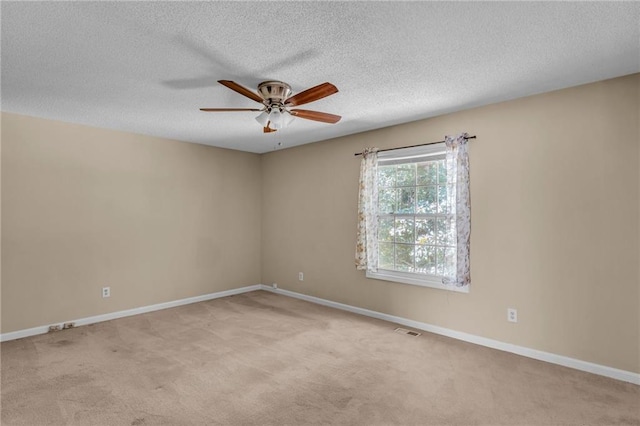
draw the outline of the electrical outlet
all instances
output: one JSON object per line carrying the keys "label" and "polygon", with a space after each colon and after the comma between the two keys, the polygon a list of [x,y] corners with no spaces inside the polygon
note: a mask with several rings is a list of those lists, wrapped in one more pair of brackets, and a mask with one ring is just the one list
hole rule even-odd
{"label": "electrical outlet", "polygon": [[103,287],[102,290],[102,296],[103,298],[107,298],[110,297],[110,287]]}
{"label": "electrical outlet", "polygon": [[278,287],[277,283],[272,283],[272,288],[274,289],[278,289]]}
{"label": "electrical outlet", "polygon": [[75,327],[75,323],[71,322],[66,322],[68,323],[64,323],[62,328],[66,330],[66,329],[70,329]]}
{"label": "electrical outlet", "polygon": [[298,277],[299,281],[303,281],[304,280],[304,276],[303,272],[299,272],[299,273]]}
{"label": "electrical outlet", "polygon": [[53,332],[60,331],[61,329],[60,325],[51,325],[48,330],[49,332]]}
{"label": "electrical outlet", "polygon": [[507,313],[507,318],[509,322],[513,322],[516,323],[518,322],[517,315],[517,310],[513,308],[508,308]]}

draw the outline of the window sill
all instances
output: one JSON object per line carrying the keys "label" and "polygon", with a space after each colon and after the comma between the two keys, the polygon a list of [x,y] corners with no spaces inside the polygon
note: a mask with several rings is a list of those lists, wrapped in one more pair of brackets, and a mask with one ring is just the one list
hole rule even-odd
{"label": "window sill", "polygon": [[469,293],[469,286],[460,287],[444,285],[438,277],[427,277],[414,274],[380,269],[376,272],[366,271],[366,277],[369,278],[395,282],[432,288],[463,293]]}

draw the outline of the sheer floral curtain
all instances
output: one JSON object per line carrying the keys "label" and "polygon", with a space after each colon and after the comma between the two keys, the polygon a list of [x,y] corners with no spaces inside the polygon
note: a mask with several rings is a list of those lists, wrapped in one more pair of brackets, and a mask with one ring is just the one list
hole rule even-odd
{"label": "sheer floral curtain", "polygon": [[368,148],[363,151],[361,163],[359,185],[358,216],[358,222],[355,258],[356,268],[360,270],[368,270],[373,272],[377,271],[378,259],[377,218],[378,199],[377,182],[377,171],[378,165],[377,152],[378,148]]}
{"label": "sheer floral curtain", "polygon": [[446,149],[447,187],[448,204],[453,207],[451,214],[455,221],[455,229],[457,245],[455,277],[447,277],[443,279],[443,283],[462,287],[470,284],[470,209],[469,172],[469,159],[467,149],[468,133],[463,133],[453,137],[445,136]]}

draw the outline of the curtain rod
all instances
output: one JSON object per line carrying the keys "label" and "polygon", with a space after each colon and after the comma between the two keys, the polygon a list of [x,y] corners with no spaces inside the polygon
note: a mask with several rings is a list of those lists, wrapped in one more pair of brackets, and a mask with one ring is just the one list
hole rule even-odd
{"label": "curtain rod", "polygon": [[[423,146],[441,143],[443,143],[446,141],[442,140],[444,141],[440,141],[425,143],[415,145],[399,147],[385,149],[381,149],[376,152],[379,152],[391,151],[394,150],[408,148]],[[469,136],[464,139],[474,139],[476,138],[475,134],[474,136]],[[360,153],[355,153],[354,156],[358,156],[363,154],[363,152],[358,152]]]}

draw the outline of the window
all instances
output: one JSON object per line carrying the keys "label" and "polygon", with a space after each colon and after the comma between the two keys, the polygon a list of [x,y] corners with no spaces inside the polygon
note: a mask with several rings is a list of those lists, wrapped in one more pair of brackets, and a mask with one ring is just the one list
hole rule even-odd
{"label": "window", "polygon": [[367,271],[367,277],[466,292],[468,287],[453,287],[443,285],[443,278],[456,276],[456,220],[455,216],[456,184],[453,170],[448,171],[444,143],[382,152],[378,154],[377,188],[378,194],[377,224],[378,254],[378,268],[376,272]]}

